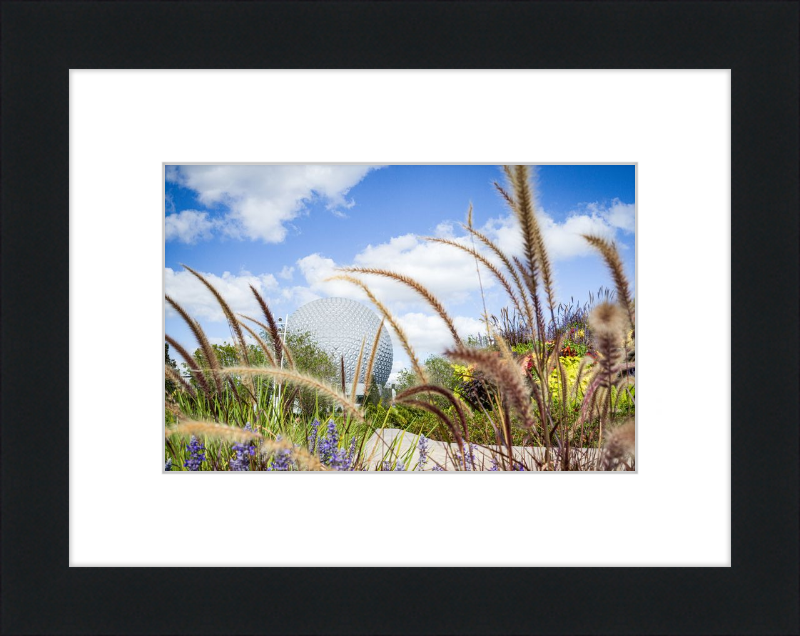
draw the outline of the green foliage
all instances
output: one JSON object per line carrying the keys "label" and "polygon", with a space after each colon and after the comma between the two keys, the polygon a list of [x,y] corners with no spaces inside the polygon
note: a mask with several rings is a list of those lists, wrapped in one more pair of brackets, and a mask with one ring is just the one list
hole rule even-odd
{"label": "green foliage", "polygon": [[[286,336],[286,342],[293,355],[297,370],[315,377],[331,384],[335,383],[338,376],[338,369],[335,363],[322,348],[318,346],[309,333],[290,333]],[[318,412],[323,413],[328,412],[332,406],[330,400],[307,388],[300,388],[294,396],[303,416],[309,416]],[[215,344],[212,347],[219,362],[222,367],[232,367],[244,364],[237,346],[224,341],[221,345]],[[276,393],[277,386],[273,380],[266,378],[258,378],[254,381],[257,403],[261,405],[268,405]],[[246,349],[250,367],[268,366],[268,359],[259,346],[250,344]],[[226,411],[236,408],[236,396],[232,395],[228,384],[225,384],[223,395],[206,399],[217,400]],[[235,378],[233,382],[240,397],[244,399],[252,398],[249,385]],[[201,349],[194,351],[194,357],[201,369],[208,369],[209,365]],[[280,394],[292,396],[294,392],[291,387],[280,387]],[[265,342],[269,342],[268,334],[262,332],[261,336]],[[252,419],[249,415],[244,414],[245,421]],[[289,364],[284,360],[285,368]],[[213,407],[209,404],[209,409],[213,411]],[[196,383],[192,381],[197,389]]]}
{"label": "green foliage", "polygon": [[[299,334],[289,332],[286,342],[293,355],[298,370],[313,376],[330,384],[335,384],[339,374],[339,368],[336,363],[316,342],[308,332]],[[308,417],[318,412],[328,412],[333,406],[330,400],[307,388],[300,388],[297,399],[303,417]]]}
{"label": "green foliage", "polygon": [[[559,354],[562,357],[582,357],[589,352],[589,348],[587,344],[567,338],[562,341],[562,345]],[[530,342],[522,342],[511,347],[512,351],[519,355],[525,355],[534,351],[534,343]],[[545,346],[548,353],[552,351],[554,345],[554,341],[546,341]]]}
{"label": "green foliage", "polygon": [[[170,357],[169,352],[169,344],[165,342],[165,364],[177,372],[178,370],[177,364],[175,360]],[[169,379],[165,379],[165,393],[170,394],[177,388],[175,382]]]}
{"label": "green foliage", "polygon": [[395,385],[396,392],[399,393],[420,383],[415,373],[409,369],[403,369],[398,373]]}
{"label": "green foliage", "polygon": [[431,355],[426,360],[424,364],[426,374],[430,383],[452,390],[458,385],[459,379],[453,366],[447,359],[442,356],[436,355]]}

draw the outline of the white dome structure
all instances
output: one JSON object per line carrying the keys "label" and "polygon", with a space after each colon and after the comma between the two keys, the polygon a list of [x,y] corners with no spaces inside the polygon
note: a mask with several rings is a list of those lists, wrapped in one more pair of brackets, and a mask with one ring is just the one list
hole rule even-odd
{"label": "white dome structure", "polygon": [[[381,320],[371,309],[353,300],[333,297],[315,300],[302,306],[289,316],[286,327],[289,332],[297,334],[309,333],[314,341],[331,356],[338,368],[342,356],[344,357],[345,375],[345,383],[349,385],[352,383],[362,341],[366,338],[364,346],[364,358],[358,384],[364,383],[370,352]],[[379,386],[384,386],[388,380],[392,368],[393,356],[392,342],[385,325],[382,329],[372,371],[374,379]]]}

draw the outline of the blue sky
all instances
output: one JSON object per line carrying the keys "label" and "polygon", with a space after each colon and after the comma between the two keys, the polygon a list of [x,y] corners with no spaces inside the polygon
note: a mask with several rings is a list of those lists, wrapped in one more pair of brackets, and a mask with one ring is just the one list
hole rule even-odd
{"label": "blue sky", "polygon": [[[504,181],[500,167],[479,165],[319,166],[188,165],[166,167],[165,208],[165,290],[199,321],[213,342],[231,341],[229,328],[210,293],[182,268],[181,262],[205,274],[237,312],[259,316],[249,285],[257,287],[277,315],[285,316],[304,303],[319,297],[342,296],[364,301],[363,295],[348,283],[323,281],[338,267],[357,265],[391,269],[420,280],[444,303],[463,336],[481,332],[482,305],[474,260],[454,248],[421,240],[425,236],[442,236],[469,243],[461,226],[471,201],[474,209],[472,222],[510,253],[519,253],[520,245],[517,223],[491,184]],[[534,168],[538,215],[554,267],[557,294],[560,301],[584,301],[601,286],[613,286],[601,259],[586,247],[580,233],[599,234],[616,242],[633,285],[635,256],[634,212],[635,196],[635,167],[631,165],[547,165]],[[449,345],[447,329],[426,305],[400,284],[380,278],[363,278],[396,316],[422,359]],[[191,350],[197,347],[183,321],[168,308],[165,331]],[[485,270],[481,277],[490,314],[509,303]],[[394,372],[409,365],[395,338]]]}

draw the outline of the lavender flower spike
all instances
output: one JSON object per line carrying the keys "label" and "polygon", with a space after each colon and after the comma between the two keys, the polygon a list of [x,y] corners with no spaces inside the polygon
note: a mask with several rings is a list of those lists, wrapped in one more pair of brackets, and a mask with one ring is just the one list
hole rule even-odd
{"label": "lavender flower spike", "polygon": [[308,449],[311,454],[314,454],[316,449],[316,443],[320,424],[319,420],[315,419],[311,425],[311,432],[309,436]]}
{"label": "lavender flower spike", "polygon": [[[275,452],[271,465],[266,469],[269,471],[289,471],[294,463],[291,457],[292,455],[292,450],[288,449],[282,449]],[[278,436],[276,440],[280,441],[282,437]]]}
{"label": "lavender flower spike", "polygon": [[230,471],[249,471],[250,467],[250,457],[252,456],[255,449],[245,444],[238,443],[231,446],[235,454],[230,461]]}
{"label": "lavender flower spike", "polygon": [[183,465],[191,471],[199,471],[202,463],[206,458],[204,451],[205,451],[204,445],[194,436],[192,436],[189,445],[187,449],[190,453],[190,458]]}
{"label": "lavender flower spike", "polygon": [[428,452],[429,448],[429,440],[425,436],[421,434],[418,440],[419,459],[417,469],[420,470],[424,470],[424,466],[427,461]]}

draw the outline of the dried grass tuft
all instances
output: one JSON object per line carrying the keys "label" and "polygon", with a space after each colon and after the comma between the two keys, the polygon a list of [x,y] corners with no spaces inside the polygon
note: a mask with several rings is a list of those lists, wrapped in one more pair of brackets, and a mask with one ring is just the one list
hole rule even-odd
{"label": "dried grass tuft", "polygon": [[264,438],[261,434],[256,432],[252,432],[240,427],[230,426],[208,421],[192,420],[179,422],[179,423],[166,429],[166,437],[182,436],[187,437],[193,436],[198,437],[203,437],[225,441],[236,442],[247,442]]}

